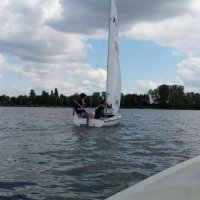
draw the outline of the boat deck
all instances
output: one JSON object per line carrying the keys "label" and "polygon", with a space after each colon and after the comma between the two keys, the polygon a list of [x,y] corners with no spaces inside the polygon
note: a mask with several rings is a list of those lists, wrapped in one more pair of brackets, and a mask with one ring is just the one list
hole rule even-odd
{"label": "boat deck", "polygon": [[124,190],[109,198],[106,200],[200,200],[200,156],[199,156],[165,170],[125,190]]}

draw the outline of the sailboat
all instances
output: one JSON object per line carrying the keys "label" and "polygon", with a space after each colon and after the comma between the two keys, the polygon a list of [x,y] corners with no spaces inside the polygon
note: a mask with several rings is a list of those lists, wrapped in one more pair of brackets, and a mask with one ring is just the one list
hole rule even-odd
{"label": "sailboat", "polygon": [[89,121],[87,124],[87,119],[85,118],[80,117],[76,115],[74,118],[74,123],[78,126],[87,125],[91,127],[113,126],[114,125],[118,124],[120,122],[121,116],[119,112],[120,107],[121,95],[121,74],[120,70],[119,49],[118,27],[118,22],[116,4],[115,0],[110,0],[110,11],[109,26],[108,47],[108,51],[107,72],[106,93],[106,102],[108,106],[107,110],[106,108],[105,118],[95,119],[89,119]]}

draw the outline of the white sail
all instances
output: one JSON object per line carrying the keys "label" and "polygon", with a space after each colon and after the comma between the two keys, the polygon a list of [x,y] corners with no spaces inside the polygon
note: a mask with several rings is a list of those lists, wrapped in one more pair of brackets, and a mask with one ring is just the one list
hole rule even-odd
{"label": "white sail", "polygon": [[107,89],[106,87],[107,93],[107,102],[112,108],[112,112],[113,114],[117,114],[119,110],[120,106],[121,94],[121,74],[120,70],[119,53],[119,48],[118,29],[118,22],[116,6],[115,0],[111,0],[110,18],[109,23],[109,34],[108,53],[108,58],[107,77]]}
{"label": "white sail", "polygon": [[[74,118],[74,124],[77,126],[101,127],[104,126],[112,126],[116,125],[120,122],[121,116],[119,113],[120,104],[121,96],[121,75],[120,71],[119,52],[118,27],[118,23],[116,7],[115,0],[110,0],[111,2],[110,16],[109,25],[109,32],[108,53],[108,57],[107,78],[107,85],[106,89],[107,97],[106,95],[108,105],[110,105],[112,109],[112,115],[108,115],[105,117],[99,118],[101,119],[91,118],[87,119],[87,118],[76,115]],[[106,112],[110,114],[110,111]]]}

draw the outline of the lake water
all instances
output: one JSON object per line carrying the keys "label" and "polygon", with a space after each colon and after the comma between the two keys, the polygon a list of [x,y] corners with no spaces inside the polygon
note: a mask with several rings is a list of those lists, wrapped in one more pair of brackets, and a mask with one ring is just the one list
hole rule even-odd
{"label": "lake water", "polygon": [[66,108],[10,108],[0,107],[0,199],[29,200],[35,199],[62,200],[97,200],[104,199],[109,196],[169,167],[200,154],[200,111],[153,110],[125,109],[121,111],[123,117],[121,123],[117,126],[113,127],[95,128],[80,128],[73,125],[72,109]]}

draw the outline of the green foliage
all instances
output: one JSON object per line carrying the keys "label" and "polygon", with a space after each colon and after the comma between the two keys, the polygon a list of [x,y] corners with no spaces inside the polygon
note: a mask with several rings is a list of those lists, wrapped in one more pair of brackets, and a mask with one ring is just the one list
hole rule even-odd
{"label": "green foliage", "polygon": [[[153,108],[190,109],[196,109],[200,110],[200,94],[191,92],[189,93],[184,93],[184,87],[179,85],[167,85],[165,84],[160,86],[153,90],[149,90],[148,94],[139,94],[141,95],[133,94],[121,94],[121,108]],[[30,90],[29,96],[23,95],[16,97],[11,97],[4,95],[0,96],[0,106],[51,106],[74,107],[74,100],[78,102],[79,94],[75,94],[70,96],[66,96],[62,94],[59,95],[58,89],[56,88],[49,93],[43,90],[41,95],[37,95],[34,90]],[[86,101],[86,105],[89,107],[95,107],[100,104],[101,100],[102,100],[102,96],[105,96],[105,92],[99,93],[101,92],[94,92],[91,96],[87,96]]]}
{"label": "green foliage", "polygon": [[173,85],[171,87],[170,85],[169,100],[170,105],[171,103],[171,108],[181,109],[184,108],[185,96],[184,92],[184,88],[183,86]]}
{"label": "green foliage", "polygon": [[91,107],[95,107],[99,105],[100,104],[102,99],[99,92],[94,92],[92,96],[90,98],[90,105]]}
{"label": "green foliage", "polygon": [[1,96],[0,97],[0,106],[8,106],[10,101],[10,97],[9,97],[5,95]]}
{"label": "green foliage", "polygon": [[34,90],[31,90],[29,96],[29,100],[30,104],[34,105],[36,102],[36,94]]}
{"label": "green foliage", "polygon": [[149,90],[149,94],[150,98],[153,103],[154,107],[161,108],[183,109],[200,109],[200,96],[199,94],[191,93],[184,93],[184,86],[176,85],[162,85],[157,88],[153,90]]}

